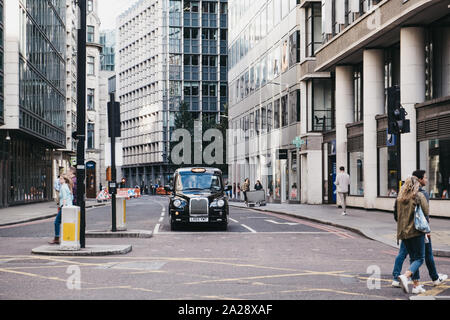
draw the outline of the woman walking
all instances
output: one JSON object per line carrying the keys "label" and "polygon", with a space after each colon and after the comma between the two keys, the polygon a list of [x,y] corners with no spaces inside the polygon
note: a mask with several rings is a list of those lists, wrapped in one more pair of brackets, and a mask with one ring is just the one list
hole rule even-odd
{"label": "woman walking", "polygon": [[416,207],[420,206],[425,216],[428,217],[429,213],[429,206],[426,197],[419,190],[421,185],[415,176],[407,178],[399,193],[397,200],[398,223],[397,224],[397,239],[402,240],[410,257],[410,267],[404,274],[399,276],[399,281],[401,286],[405,293],[409,293],[408,283],[408,279],[412,277],[413,283],[413,293],[422,293],[423,289],[419,284],[419,267],[423,264],[425,256],[425,233],[416,230],[414,222]]}
{"label": "woman walking", "polygon": [[49,242],[49,244],[60,244],[60,230],[61,222],[62,208],[66,206],[73,206],[73,188],[72,179],[64,175],[60,176],[59,208],[54,224],[55,230],[55,237],[53,241]]}

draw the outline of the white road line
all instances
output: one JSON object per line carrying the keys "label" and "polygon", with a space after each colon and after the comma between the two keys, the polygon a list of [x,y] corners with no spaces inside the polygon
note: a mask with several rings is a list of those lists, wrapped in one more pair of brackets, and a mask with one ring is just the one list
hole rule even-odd
{"label": "white road line", "polygon": [[159,220],[159,222],[162,222],[164,219],[164,217],[161,217]]}
{"label": "white road line", "polygon": [[230,218],[229,219],[229,220],[235,223],[239,223],[237,220]]}
{"label": "white road line", "polygon": [[158,234],[160,226],[160,224],[157,224],[154,229],[154,233],[153,231],[154,234]]}
{"label": "white road line", "polygon": [[253,233],[257,233],[255,230],[243,224],[240,224],[245,228],[249,230],[249,231]]}

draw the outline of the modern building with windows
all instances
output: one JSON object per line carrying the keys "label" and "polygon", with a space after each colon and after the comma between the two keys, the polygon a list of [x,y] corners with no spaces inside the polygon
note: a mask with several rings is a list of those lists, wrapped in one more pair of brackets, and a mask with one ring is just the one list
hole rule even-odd
{"label": "modern building with windows", "polygon": [[7,0],[1,2],[2,29],[1,70],[2,77],[1,87],[4,91],[2,95],[0,133],[0,207],[48,200],[52,200],[52,166],[53,150],[66,148],[66,111],[65,107],[66,91],[65,28],[66,0],[38,1]]}
{"label": "modern building with windows", "polygon": [[321,144],[323,132],[334,128],[334,109],[333,101],[334,83],[329,72],[315,72],[315,53],[322,42],[320,2],[307,2],[272,0],[260,0],[258,1],[230,1],[229,57],[230,65],[228,75],[230,84],[229,115],[229,126],[233,133],[228,138],[228,164],[232,183],[241,186],[245,178],[250,178],[251,185],[260,180],[274,202],[311,203],[322,203],[322,185],[316,174],[322,170]]}
{"label": "modern building with windows", "polygon": [[115,71],[115,50],[116,36],[114,30],[104,30],[100,32],[100,43],[102,47],[101,60],[101,71]]}
{"label": "modern building with windows", "polygon": [[[296,195],[296,200],[305,203],[336,203],[334,182],[337,168],[344,166],[349,172],[351,179],[349,203],[353,206],[369,209],[391,210],[400,185],[416,169],[424,169],[428,172],[432,212],[436,215],[450,215],[447,209],[450,160],[448,127],[449,115],[450,10],[447,1],[411,0],[407,1],[387,0],[380,1],[360,0],[298,1],[260,0],[246,6],[246,1],[230,1],[230,72],[230,126],[241,131],[228,143],[233,183],[242,183],[244,178],[260,179],[275,201],[288,201]],[[400,88],[400,102],[407,112],[411,125],[410,133],[395,137],[388,135],[387,90],[392,87]],[[295,98],[290,95],[294,89],[300,89],[299,120],[295,133],[290,124],[296,114],[292,107]],[[294,63],[292,55],[297,49],[291,36],[295,29],[299,30],[299,59]],[[292,192],[294,182],[299,182],[300,192]],[[283,61],[289,61],[288,66],[283,68]],[[293,152],[301,155],[296,161]]]}
{"label": "modern building with windows", "polygon": [[161,184],[167,183],[172,173],[169,164],[169,145],[171,134],[174,128],[175,116],[182,102],[186,103],[197,118],[211,117],[219,120],[220,113],[224,111],[228,100],[227,71],[228,58],[227,53],[227,0],[205,1],[169,0],[140,0],[117,19],[117,93],[121,103],[122,136],[124,160],[123,173],[128,185]]}

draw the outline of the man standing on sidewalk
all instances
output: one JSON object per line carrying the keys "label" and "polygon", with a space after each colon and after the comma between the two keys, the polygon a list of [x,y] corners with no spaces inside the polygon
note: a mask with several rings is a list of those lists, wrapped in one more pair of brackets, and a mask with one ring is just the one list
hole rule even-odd
{"label": "man standing on sidewalk", "polygon": [[340,167],[340,171],[337,176],[336,179],[335,184],[337,188],[336,189],[336,193],[337,191],[340,200],[343,211],[342,215],[344,216],[347,215],[346,210],[346,201],[349,190],[350,179],[349,175],[345,172],[345,167]]}

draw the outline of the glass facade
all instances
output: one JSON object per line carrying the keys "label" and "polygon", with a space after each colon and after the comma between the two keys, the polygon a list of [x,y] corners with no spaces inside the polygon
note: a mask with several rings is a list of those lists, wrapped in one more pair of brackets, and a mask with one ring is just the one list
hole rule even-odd
{"label": "glass facade", "polygon": [[348,168],[349,168],[348,172],[350,176],[350,195],[355,196],[364,196],[364,151],[357,151],[348,153],[348,159],[349,163]]}
{"label": "glass facade", "polygon": [[115,31],[104,31],[100,33],[100,43],[102,47],[101,62],[101,70],[108,71],[115,71]]}
{"label": "glass facade", "polygon": [[20,9],[19,75],[20,128],[58,147],[65,147],[65,22],[65,0],[45,2],[39,0],[19,1]]}

